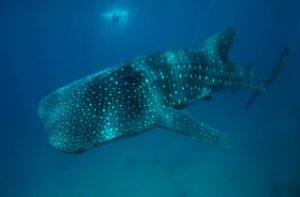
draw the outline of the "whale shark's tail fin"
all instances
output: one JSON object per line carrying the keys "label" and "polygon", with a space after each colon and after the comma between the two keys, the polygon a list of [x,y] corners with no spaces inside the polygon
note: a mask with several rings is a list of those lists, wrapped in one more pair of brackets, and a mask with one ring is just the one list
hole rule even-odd
{"label": "whale shark's tail fin", "polygon": [[[288,57],[289,49],[288,47],[285,47],[280,56],[279,60],[278,60],[276,65],[273,68],[270,75],[268,79],[263,80],[262,85],[264,91],[268,85],[275,79],[285,66],[286,66]],[[261,93],[263,91],[259,90],[256,90],[248,102],[247,101],[246,108],[248,108],[255,102],[257,98]]]}

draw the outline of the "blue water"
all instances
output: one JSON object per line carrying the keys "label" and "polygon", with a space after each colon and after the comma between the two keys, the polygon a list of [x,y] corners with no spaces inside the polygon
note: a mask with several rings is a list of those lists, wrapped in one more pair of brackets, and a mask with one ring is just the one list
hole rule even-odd
{"label": "blue water", "polygon": [[[186,197],[245,196],[296,197],[300,196],[300,77],[300,2],[296,0],[209,0],[138,0],[116,1],[92,0],[88,1],[72,0],[1,0],[0,5],[0,124],[0,196],[5,197],[21,196],[26,197],[70,196],[83,197],[118,196],[129,197]],[[38,104],[47,94],[73,81],[136,56],[166,49],[177,48],[197,47],[212,35],[229,26],[235,27],[237,33],[236,40],[229,56],[237,65],[253,64],[258,81],[267,76],[277,60],[283,48],[288,45],[290,49],[289,62],[284,70],[250,109],[245,110],[244,106],[251,93],[243,90],[234,95],[227,91],[214,95],[212,101],[201,101],[187,108],[198,119],[232,136],[233,144],[231,149],[208,146],[191,139],[160,129],[153,130],[139,136],[98,147],[84,154],[72,155],[59,152],[49,145],[45,131],[37,114]],[[128,11],[127,21],[112,22],[102,15],[114,7],[118,7]]]}

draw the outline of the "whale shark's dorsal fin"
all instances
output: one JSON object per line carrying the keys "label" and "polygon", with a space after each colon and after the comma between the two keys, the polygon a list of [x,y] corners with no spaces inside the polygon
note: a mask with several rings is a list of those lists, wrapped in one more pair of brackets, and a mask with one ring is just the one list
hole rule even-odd
{"label": "whale shark's dorsal fin", "polygon": [[202,45],[203,49],[207,51],[209,55],[209,57],[219,57],[221,60],[226,61],[228,58],[228,54],[230,47],[231,47],[234,40],[235,34],[235,30],[232,28],[230,27],[216,34],[209,39]]}

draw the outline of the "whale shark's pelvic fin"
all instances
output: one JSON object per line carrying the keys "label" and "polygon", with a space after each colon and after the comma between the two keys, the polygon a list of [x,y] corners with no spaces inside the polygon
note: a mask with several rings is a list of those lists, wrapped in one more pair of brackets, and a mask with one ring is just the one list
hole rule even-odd
{"label": "whale shark's pelvic fin", "polygon": [[194,139],[199,140],[202,142],[209,144],[217,145],[225,147],[230,147],[230,140],[228,136],[200,122],[199,122],[193,118],[191,116],[186,110],[178,110],[171,108],[167,108],[159,119],[159,127],[161,127],[170,130],[179,134],[185,135]]}
{"label": "whale shark's pelvic fin", "polygon": [[260,91],[259,89],[255,91],[250,99],[247,103],[245,107],[248,108],[256,101],[257,97],[261,94],[262,90],[265,90],[268,85],[275,79],[285,66],[286,66],[288,57],[289,49],[288,47],[285,47],[280,56],[279,60],[278,60],[276,65],[272,69],[270,77],[265,80],[263,80],[262,84],[262,88]]}

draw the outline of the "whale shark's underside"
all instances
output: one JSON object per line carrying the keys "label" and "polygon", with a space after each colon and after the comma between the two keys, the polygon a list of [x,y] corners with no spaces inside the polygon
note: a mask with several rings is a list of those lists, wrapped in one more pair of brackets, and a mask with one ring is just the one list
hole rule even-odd
{"label": "whale shark's underside", "polygon": [[210,99],[212,94],[221,90],[228,89],[234,91],[241,89],[251,89],[259,93],[264,87],[253,84],[253,74],[251,66],[239,67],[234,66],[228,59],[228,52],[234,38],[234,32],[233,28],[228,28],[214,35],[201,46],[197,48],[189,49],[169,50],[142,56],[126,61],[115,67],[110,68],[79,80],[61,88],[47,96],[39,105],[39,114],[48,133],[50,143],[60,151],[71,153],[81,153],[101,144],[137,135],[154,128],[164,128],[190,137],[206,143],[228,147],[230,143],[228,136],[194,119],[184,108],[199,99]]}

